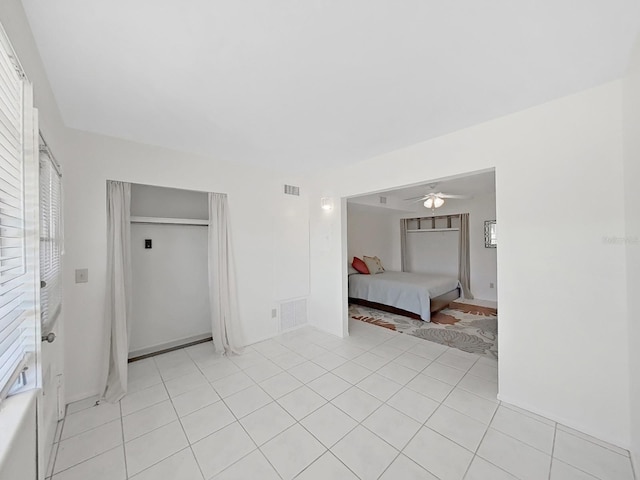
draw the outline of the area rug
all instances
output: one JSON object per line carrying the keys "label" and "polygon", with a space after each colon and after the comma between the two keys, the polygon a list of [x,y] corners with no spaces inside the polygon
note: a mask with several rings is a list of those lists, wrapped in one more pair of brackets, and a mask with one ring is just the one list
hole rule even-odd
{"label": "area rug", "polygon": [[438,343],[467,352],[486,356],[494,359],[498,359],[497,344],[497,315],[493,309],[463,304],[453,304],[448,308],[433,315],[431,322],[425,322],[359,305],[349,305],[349,315],[352,319],[376,325],[420,338]]}

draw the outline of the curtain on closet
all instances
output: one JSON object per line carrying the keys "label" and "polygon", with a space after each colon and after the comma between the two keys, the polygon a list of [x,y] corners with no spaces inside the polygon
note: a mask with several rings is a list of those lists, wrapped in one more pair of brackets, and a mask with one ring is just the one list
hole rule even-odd
{"label": "curtain on closet", "polygon": [[459,280],[461,284],[463,292],[463,297],[467,299],[472,299],[474,298],[470,290],[470,276],[469,229],[469,213],[460,214],[459,246]]}
{"label": "curtain on closet", "polygon": [[217,352],[227,354],[242,352],[242,343],[239,319],[235,278],[230,233],[228,204],[226,194],[209,193],[209,281],[213,344]]}
{"label": "curtain on closet", "polygon": [[117,402],[126,394],[127,386],[128,341],[131,312],[132,279],[131,262],[130,209],[131,201],[131,184],[122,182],[107,181],[107,204],[108,208],[107,217],[108,226],[107,235],[107,255],[106,324],[108,331],[107,337],[109,341],[109,357],[107,378],[103,396],[108,402]]}

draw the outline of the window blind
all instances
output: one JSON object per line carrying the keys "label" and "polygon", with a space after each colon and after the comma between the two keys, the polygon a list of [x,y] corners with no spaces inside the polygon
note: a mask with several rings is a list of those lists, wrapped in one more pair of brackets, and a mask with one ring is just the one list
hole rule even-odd
{"label": "window blind", "polygon": [[40,173],[39,177],[40,187],[40,274],[41,284],[40,295],[42,334],[46,335],[51,330],[60,313],[62,299],[61,268],[60,264],[62,251],[61,178],[50,152],[45,146],[40,148]]}
{"label": "window blind", "polygon": [[27,283],[25,245],[24,170],[24,136],[23,95],[24,83],[9,55],[4,43],[0,43],[0,400],[5,397],[23,365],[27,349],[27,336],[25,330],[30,313],[26,307],[26,295],[29,290]]}

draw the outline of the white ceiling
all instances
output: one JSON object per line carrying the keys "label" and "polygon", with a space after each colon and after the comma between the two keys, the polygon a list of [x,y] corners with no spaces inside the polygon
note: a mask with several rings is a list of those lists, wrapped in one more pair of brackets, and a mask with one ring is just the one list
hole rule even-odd
{"label": "white ceiling", "polygon": [[343,163],[354,162],[604,83],[622,76],[640,21],[640,3],[636,0],[399,0],[214,0],[22,0],[62,115],[67,126],[229,160],[301,172]]}
{"label": "white ceiling", "polygon": [[[407,211],[422,210],[422,202],[405,201],[410,198],[422,196],[429,192],[463,195],[473,198],[482,195],[495,194],[495,171],[486,172],[461,176],[454,178],[426,182],[419,185],[401,188],[351,198],[347,201],[352,204]],[[388,197],[386,205],[380,205],[380,196]],[[456,202],[456,200],[444,200],[447,201]]]}

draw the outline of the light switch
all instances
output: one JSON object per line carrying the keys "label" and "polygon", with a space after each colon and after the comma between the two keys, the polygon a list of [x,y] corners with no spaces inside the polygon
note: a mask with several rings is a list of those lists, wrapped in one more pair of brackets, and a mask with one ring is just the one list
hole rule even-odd
{"label": "light switch", "polygon": [[76,269],[75,272],[75,282],[76,284],[81,283],[87,283],[88,281],[88,269],[84,268],[86,269]]}

